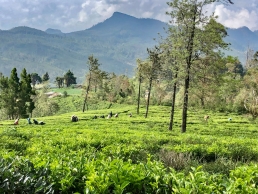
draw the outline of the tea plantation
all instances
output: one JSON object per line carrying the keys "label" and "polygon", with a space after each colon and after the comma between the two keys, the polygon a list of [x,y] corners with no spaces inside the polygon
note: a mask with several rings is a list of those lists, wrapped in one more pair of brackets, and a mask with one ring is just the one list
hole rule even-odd
{"label": "tea plantation", "polygon": [[[168,131],[170,107],[160,106],[150,107],[149,117],[144,119],[144,107],[141,107],[140,115],[136,114],[135,106],[120,105],[107,109],[82,112],[73,112],[49,117],[37,118],[35,119],[45,121],[45,125],[28,124],[27,119],[21,119],[18,125],[13,125],[13,121],[0,121],[0,193],[83,193],[88,194],[99,193],[104,194],[113,193],[117,194],[128,193],[206,193],[258,193],[258,130],[256,122],[248,119],[248,117],[233,114],[209,112],[194,110],[189,110],[187,132],[182,134],[180,129],[181,119],[181,111],[176,112],[175,121],[173,131]],[[111,111],[119,114],[118,118],[106,119],[107,115]],[[79,122],[70,122],[70,116],[76,114],[79,118]],[[203,121],[204,114],[209,114],[210,118],[208,122]],[[104,114],[105,118],[98,118]],[[99,116],[93,120],[94,115]],[[128,116],[132,112],[133,117]]]}

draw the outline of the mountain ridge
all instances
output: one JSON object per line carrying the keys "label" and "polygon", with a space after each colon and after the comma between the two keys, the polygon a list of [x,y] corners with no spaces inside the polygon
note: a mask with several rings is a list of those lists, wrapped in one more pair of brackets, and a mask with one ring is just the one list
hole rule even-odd
{"label": "mountain ridge", "polygon": [[[166,36],[164,28],[167,28],[167,24],[158,20],[147,18],[138,18],[119,12],[114,12],[111,17],[87,29],[68,33],[64,33],[58,29],[53,29],[49,28],[44,31],[24,26],[15,27],[9,30],[0,30],[0,71],[5,75],[9,76],[12,68],[16,67],[20,73],[24,66],[29,73],[35,72],[42,76],[45,72],[49,73],[51,80],[54,80],[56,76],[61,76],[70,69],[78,79],[82,83],[87,72],[87,64],[88,56],[93,55],[100,60],[98,61],[102,64],[100,68],[108,72],[113,72],[117,74],[125,74],[129,76],[133,76],[137,58],[145,59],[147,56],[147,48],[152,48],[156,43],[160,36]],[[230,42],[232,50],[226,53],[238,56],[243,62],[245,49],[249,40],[254,44],[254,49],[258,49],[255,45],[258,45],[258,32],[252,32],[246,26],[239,29],[227,29],[229,35],[224,41]]]}

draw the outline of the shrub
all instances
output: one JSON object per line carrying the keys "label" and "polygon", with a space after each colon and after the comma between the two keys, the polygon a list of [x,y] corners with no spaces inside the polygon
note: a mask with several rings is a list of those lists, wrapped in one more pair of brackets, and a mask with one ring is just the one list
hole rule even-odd
{"label": "shrub", "polygon": [[0,193],[47,193],[51,194],[54,193],[54,189],[52,188],[53,184],[48,181],[48,177],[50,174],[50,170],[47,168],[42,168],[36,169],[32,163],[30,161],[26,160],[22,160],[19,158],[13,158],[15,159],[10,158],[6,159],[0,158]]}
{"label": "shrub", "polygon": [[63,93],[63,97],[67,97],[68,95],[67,91],[64,91]]}
{"label": "shrub", "polygon": [[161,161],[165,164],[165,166],[174,168],[176,170],[182,170],[191,163],[191,155],[186,153],[177,153],[173,151],[169,151],[162,149],[159,154],[159,157]]}

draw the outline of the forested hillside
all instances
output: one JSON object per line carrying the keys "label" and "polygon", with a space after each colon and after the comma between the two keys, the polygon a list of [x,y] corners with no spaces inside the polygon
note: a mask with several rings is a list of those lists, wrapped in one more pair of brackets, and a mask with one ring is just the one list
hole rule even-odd
{"label": "forested hillside", "polygon": [[132,76],[134,72],[135,62],[137,58],[141,58],[147,55],[146,49],[153,46],[156,42],[152,39],[158,36],[158,32],[162,32],[163,28],[166,24],[156,20],[150,19],[138,19],[121,13],[115,12],[112,17],[103,22],[98,24],[87,30],[65,34],[58,30],[48,29],[44,32],[39,30],[27,27],[17,27],[7,31],[0,31],[0,68],[2,73],[7,76],[14,66],[19,70],[25,67],[30,72],[36,72],[42,75],[48,70],[51,81],[57,76],[62,76],[70,68],[75,74],[80,82],[86,73],[86,62],[89,55],[94,54],[99,60],[102,66],[102,69],[109,72],[113,72],[117,74],[125,74]]}
{"label": "forested hillside", "polygon": [[[69,33],[63,33],[57,29],[49,29],[43,31],[27,27],[18,27],[8,30],[4,30],[0,31],[0,72],[8,76],[10,72],[15,66],[19,72],[25,67],[29,73],[35,72],[42,76],[46,71],[49,72],[51,81],[53,81],[57,76],[61,76],[70,69],[73,71],[79,82],[83,81],[87,71],[86,64],[88,56],[92,54],[100,60],[102,70],[109,72],[113,72],[117,74],[125,74],[129,76],[134,75],[137,58],[144,59],[148,56],[146,49],[158,44],[154,39],[159,39],[159,32],[162,36],[166,36],[165,29],[167,24],[157,20],[151,19],[136,18],[116,11],[110,18],[86,30]],[[234,56],[238,56],[241,62],[245,63],[245,52],[249,45],[253,50],[257,50],[258,36],[257,32],[252,32],[247,27],[236,29],[228,29],[228,36],[225,41],[231,43],[230,50],[225,53]]]}

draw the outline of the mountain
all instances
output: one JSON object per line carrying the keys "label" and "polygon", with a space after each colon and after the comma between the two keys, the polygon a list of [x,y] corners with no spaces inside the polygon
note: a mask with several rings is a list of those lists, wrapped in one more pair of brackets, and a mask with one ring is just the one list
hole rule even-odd
{"label": "mountain", "polygon": [[79,80],[79,82],[83,80],[87,71],[87,64],[88,56],[93,55],[97,58],[101,64],[100,68],[108,72],[114,72],[117,74],[126,74],[131,77],[134,73],[135,64],[137,58],[146,58],[147,54],[146,49],[154,46],[157,42],[152,39],[159,37],[158,33],[164,33],[163,29],[167,24],[153,19],[139,19],[116,11],[110,18],[88,29],[70,33],[63,33],[57,29],[49,29],[43,31],[23,26],[14,28],[10,30],[4,30],[0,31],[0,71],[5,75],[9,75],[13,67],[17,68],[19,73],[24,66],[29,73],[35,72],[42,76],[47,71],[53,81],[57,76],[61,76],[70,69]]}
{"label": "mountain", "polygon": [[57,29],[54,29],[48,28],[45,32],[49,34],[53,34],[62,35],[63,34],[61,30]]}
{"label": "mountain", "polygon": [[154,19],[150,19],[142,18],[141,19],[118,12],[114,12],[112,16],[104,21],[94,26],[89,29],[82,31],[70,33],[70,35],[75,36],[96,36],[100,38],[114,37],[118,39],[123,39],[120,41],[124,41],[124,39],[139,38],[149,42],[153,40],[153,38],[158,38],[158,33],[160,33],[164,34],[164,32],[163,28],[166,27],[166,24],[160,21]]}
{"label": "mountain", "polygon": [[[164,28],[167,28],[167,24],[154,19],[140,18],[136,18],[119,12],[115,12],[112,16],[104,21],[95,25],[88,29],[69,33],[64,33],[57,29],[48,29],[44,31],[24,26],[16,27],[9,30],[0,30],[0,71],[5,75],[9,76],[12,69],[16,67],[19,73],[25,67],[29,73],[35,72],[42,76],[47,71],[52,81],[58,76],[62,76],[70,69],[77,78],[78,83],[83,81],[87,72],[87,64],[88,56],[93,55],[97,58],[101,64],[100,68],[108,72],[113,72],[117,74],[125,74],[129,76],[133,76],[137,58],[144,59],[147,57],[147,48],[151,48],[159,43],[154,39],[159,39],[159,36],[166,36]],[[244,53],[248,45],[253,49],[258,50],[257,46],[258,40],[258,32],[253,32],[245,27],[237,29],[228,29],[228,36],[225,40],[231,44],[231,50],[225,53],[235,56],[238,56],[243,64],[244,58]]]}
{"label": "mountain", "polygon": [[254,32],[258,37],[258,30],[257,30],[255,31]]}
{"label": "mountain", "polygon": [[228,35],[225,39],[225,41],[231,43],[230,47],[231,49],[232,50],[225,53],[235,56],[238,56],[243,65],[245,62],[246,54],[245,52],[247,51],[248,47],[256,51],[258,51],[258,32],[256,31],[252,32],[249,28],[245,27],[240,27],[242,28],[234,29],[227,29]]}

